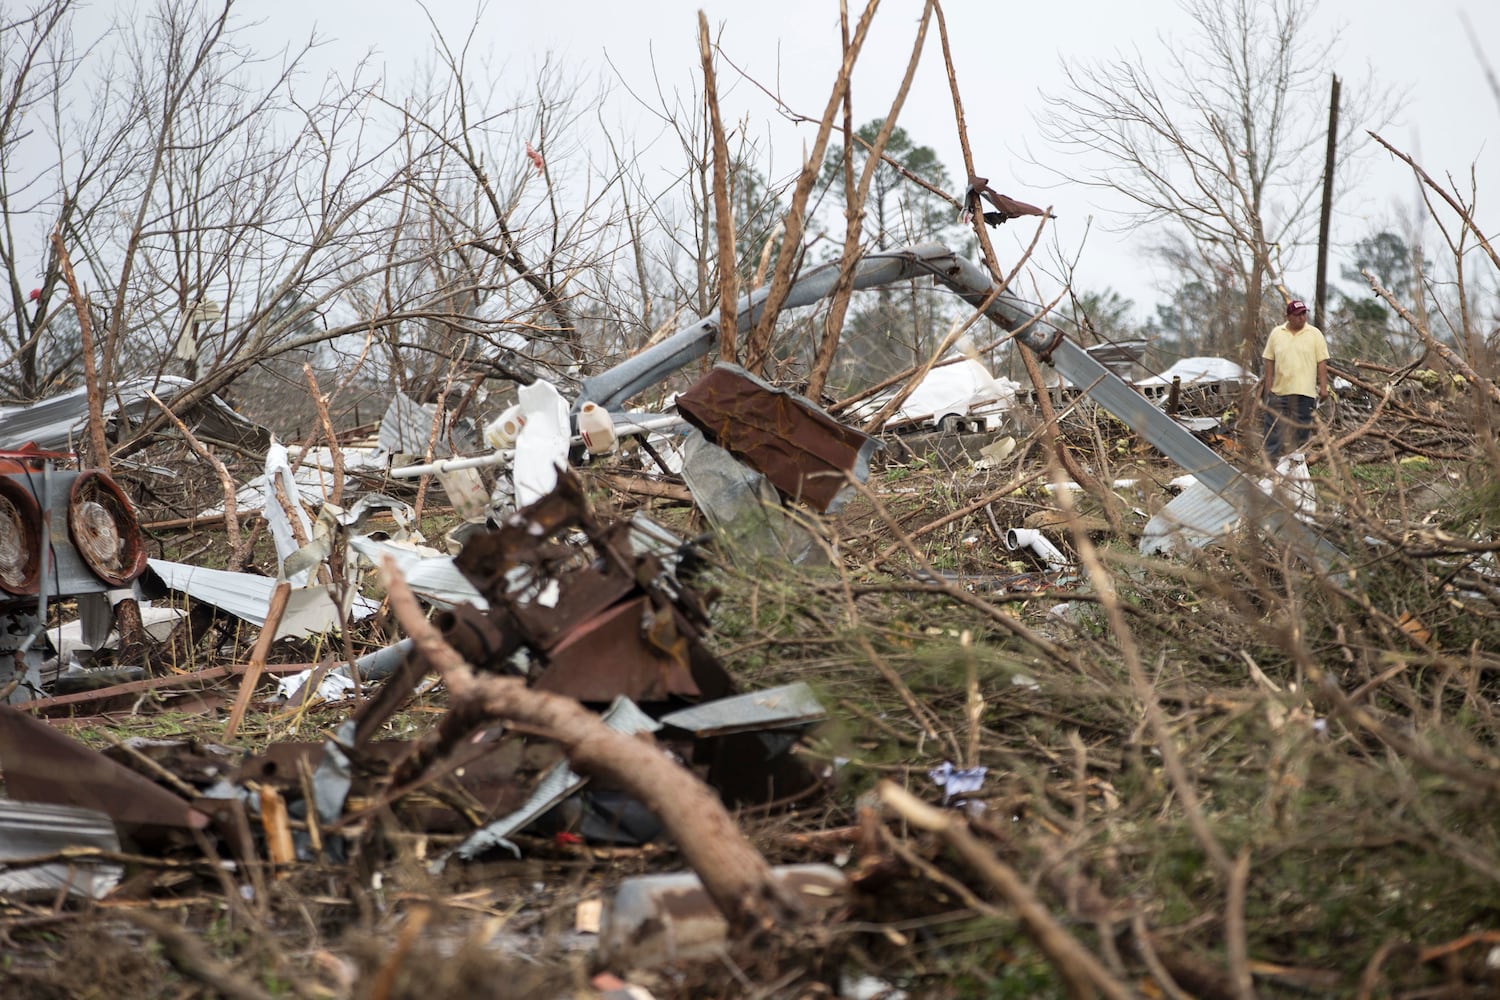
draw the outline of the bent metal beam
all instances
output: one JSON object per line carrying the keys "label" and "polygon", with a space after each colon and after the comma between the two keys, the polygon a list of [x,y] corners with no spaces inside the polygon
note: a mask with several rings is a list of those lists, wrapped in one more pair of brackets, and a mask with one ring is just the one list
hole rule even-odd
{"label": "bent metal beam", "polygon": [[[1005,292],[992,297],[996,286],[987,273],[943,244],[929,243],[870,254],[859,261],[854,269],[854,288],[864,289],[928,276],[977,308],[983,306],[987,317],[1005,330],[1019,330],[1015,339],[1050,363],[1084,393],[1251,520],[1264,525],[1266,535],[1284,541],[1324,573],[1344,559],[1343,553],[1274,499],[1268,497],[1251,480],[1063,334],[1061,329],[1037,315],[1038,310]],[[611,411],[619,411],[628,399],[709,352],[717,341],[720,325],[715,317],[703,317],[648,349],[583,382],[575,409],[590,400]],[[833,293],[841,264],[836,261],[811,269],[794,283],[785,302],[786,307],[808,306]],[[741,299],[736,323],[741,333],[751,328],[762,312],[767,290],[761,289]]]}

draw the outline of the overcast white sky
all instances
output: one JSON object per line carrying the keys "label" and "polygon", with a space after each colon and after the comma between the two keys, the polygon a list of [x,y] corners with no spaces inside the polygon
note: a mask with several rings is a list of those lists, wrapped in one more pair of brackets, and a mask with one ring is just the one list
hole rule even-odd
{"label": "overcast white sky", "polygon": [[[1047,178],[1025,158],[1062,162],[1044,143],[1035,124],[1043,93],[1063,90],[1062,59],[1104,59],[1135,48],[1152,57],[1163,38],[1185,38],[1192,25],[1174,0],[1051,0],[1029,3],[949,0],[945,6],[978,171],[1010,195],[1057,208],[1056,239],[1068,250],[1078,247],[1090,218],[1095,222],[1077,276],[1084,289],[1114,287],[1137,301],[1142,313],[1161,296],[1138,237],[1104,231],[1121,221],[1091,190],[1043,186]],[[605,119],[631,122],[637,146],[648,147],[659,129],[625,91],[654,92],[657,78],[687,90],[699,79],[695,13],[702,7],[733,62],[801,112],[816,118],[827,99],[840,54],[836,0],[557,0],[541,3],[495,0],[480,10],[476,49],[491,48],[509,84],[520,86],[543,57],[615,87]],[[1328,71],[1342,77],[1347,94],[1373,68],[1382,83],[1406,91],[1406,106],[1381,134],[1416,155],[1432,175],[1477,173],[1481,191],[1500,185],[1500,108],[1460,18],[1467,17],[1492,66],[1500,68],[1500,5],[1490,0],[1322,0],[1309,33],[1320,41],[1341,30],[1341,42],[1326,53]],[[266,38],[295,41],[314,28],[329,41],[318,59],[337,68],[370,51],[393,83],[405,80],[430,49],[428,16],[412,0],[260,0],[241,11],[264,17]],[[855,118],[860,122],[884,114],[907,59],[921,7],[917,0],[885,0],[855,77]],[[1406,167],[1372,150],[1361,187],[1339,203],[1334,242],[1351,240],[1414,214],[1415,185]],[[935,148],[956,180],[964,173],[935,26],[901,121],[915,141]],[[725,116],[770,135],[776,173],[789,171],[814,128],[779,121],[769,98],[722,67],[721,94]],[[462,37],[475,20],[474,4],[431,0],[432,15],[452,38]],[[1313,254],[1293,274],[1307,286],[1293,290],[1311,299]],[[670,143],[655,147],[670,161]]]}

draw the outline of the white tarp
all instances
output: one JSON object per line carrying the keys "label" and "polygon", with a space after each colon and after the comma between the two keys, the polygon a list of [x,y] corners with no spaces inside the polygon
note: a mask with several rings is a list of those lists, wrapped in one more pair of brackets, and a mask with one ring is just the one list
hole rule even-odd
{"label": "white tarp", "polygon": [[[979,407],[1004,411],[1014,403],[1019,384],[1007,378],[996,379],[980,361],[969,357],[960,361],[932,368],[886,423],[890,424],[919,419],[935,424],[948,415],[965,415]],[[888,392],[878,395],[860,406],[855,413],[872,417],[893,395]]]}
{"label": "white tarp", "polygon": [[1176,378],[1180,378],[1183,387],[1199,383],[1224,382],[1237,382],[1249,380],[1245,371],[1239,364],[1222,357],[1203,356],[1187,358],[1180,360],[1158,375],[1150,376],[1136,381],[1136,386],[1170,386]]}

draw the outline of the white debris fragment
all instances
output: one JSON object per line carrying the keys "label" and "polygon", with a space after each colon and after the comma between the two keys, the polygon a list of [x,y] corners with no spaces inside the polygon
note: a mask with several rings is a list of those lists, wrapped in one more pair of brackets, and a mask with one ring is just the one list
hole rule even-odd
{"label": "white debris fragment", "polygon": [[982,789],[988,768],[980,765],[972,768],[958,768],[950,761],[944,761],[941,765],[928,771],[930,779],[944,790],[944,804],[950,804]]}
{"label": "white debris fragment", "polygon": [[557,485],[559,468],[567,465],[571,428],[567,403],[552,384],[542,379],[518,389],[519,405],[524,421],[516,438],[513,474],[516,507],[525,507],[550,493]]}

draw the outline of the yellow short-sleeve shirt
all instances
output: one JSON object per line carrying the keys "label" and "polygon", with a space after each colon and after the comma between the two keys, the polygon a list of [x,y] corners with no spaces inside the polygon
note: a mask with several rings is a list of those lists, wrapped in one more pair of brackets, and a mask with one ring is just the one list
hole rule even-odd
{"label": "yellow short-sleeve shirt", "polygon": [[1308,324],[1294,334],[1283,324],[1273,329],[1269,337],[1262,358],[1274,362],[1272,393],[1279,396],[1290,395],[1317,397],[1317,364],[1330,358],[1325,337],[1319,329]]}

